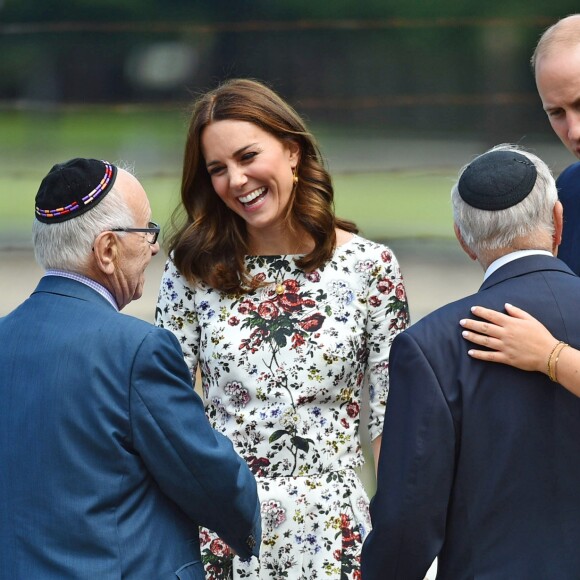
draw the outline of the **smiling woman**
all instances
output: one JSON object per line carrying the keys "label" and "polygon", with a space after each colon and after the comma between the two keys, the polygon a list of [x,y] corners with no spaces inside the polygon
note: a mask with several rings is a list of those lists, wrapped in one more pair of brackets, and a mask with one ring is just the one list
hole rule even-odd
{"label": "smiling woman", "polygon": [[[181,193],[185,222],[169,236],[169,257],[161,285],[156,321],[176,334],[194,378],[199,365],[206,412],[213,426],[229,437],[258,479],[263,530],[260,561],[242,562],[209,530],[201,531],[202,552],[208,578],[311,578],[318,574],[331,579],[359,578],[361,545],[369,530],[368,497],[355,469],[364,463],[359,436],[361,420],[368,428],[375,452],[379,447],[388,386],[388,355],[393,338],[409,324],[406,293],[395,256],[388,247],[358,237],[355,224],[334,216],[334,189],[315,142],[297,113],[269,88],[251,80],[232,80],[203,96],[194,107],[186,145]],[[361,417],[363,390],[371,401],[368,416]]]}
{"label": "smiling woman", "polygon": [[214,190],[227,207],[245,220],[250,253],[259,254],[265,251],[281,254],[307,252],[312,249],[312,242],[296,231],[291,236],[287,235],[285,212],[298,179],[295,173],[299,158],[299,147],[295,141],[283,142],[252,123],[233,120],[225,120],[212,123],[204,129],[201,140],[203,153]]}
{"label": "smiling woman", "polygon": [[[259,240],[268,239],[275,245],[267,251],[301,253],[299,265],[306,269],[318,268],[329,259],[336,245],[337,235],[344,236],[358,231],[354,223],[335,217],[333,209],[334,193],[329,175],[324,168],[316,142],[297,113],[275,93],[260,83],[247,80],[232,80],[198,100],[193,111],[186,144],[181,195],[188,219],[169,239],[169,248],[178,269],[187,277],[198,276],[219,290],[236,291],[252,288],[254,282],[248,277],[244,263],[245,255],[258,252],[259,248],[251,245]],[[232,212],[233,195],[225,190],[229,188],[248,201],[262,186],[268,191],[264,198],[282,200],[275,226],[264,229],[257,238],[248,231],[247,213]],[[259,177],[250,175],[255,166],[268,174]],[[242,128],[246,129],[243,135],[237,134]]]}

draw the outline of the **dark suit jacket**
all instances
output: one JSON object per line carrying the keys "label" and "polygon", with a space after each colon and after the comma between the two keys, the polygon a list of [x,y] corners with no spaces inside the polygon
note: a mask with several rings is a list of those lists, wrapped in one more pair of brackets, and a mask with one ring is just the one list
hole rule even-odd
{"label": "dark suit jacket", "polygon": [[527,256],[502,266],[485,281],[478,293],[446,306],[426,317],[395,338],[390,357],[391,390],[388,398],[379,468],[378,489],[371,506],[373,528],[362,549],[362,580],[422,580],[434,558],[439,555],[438,580],[577,580],[580,576],[580,400],[542,374],[526,372],[508,366],[470,359],[466,351],[472,346],[461,337],[460,319],[470,317],[470,307],[477,304],[503,311],[505,301],[522,307],[545,323],[557,338],[580,347],[580,279],[555,257]]}
{"label": "dark suit jacket", "polygon": [[14,580],[75,579],[204,579],[199,550],[198,523],[213,529],[244,558],[257,553],[260,537],[259,508],[255,479],[227,439],[209,427],[200,398],[192,390],[190,375],[175,337],[169,332],[116,311],[104,298],[86,285],[61,277],[43,277],[33,295],[0,323],[0,578]]}
{"label": "dark suit jacket", "polygon": [[558,252],[558,257],[563,261],[578,275],[580,275],[580,162],[576,162],[564,170],[557,180],[558,195],[564,210],[564,224],[561,243]]}

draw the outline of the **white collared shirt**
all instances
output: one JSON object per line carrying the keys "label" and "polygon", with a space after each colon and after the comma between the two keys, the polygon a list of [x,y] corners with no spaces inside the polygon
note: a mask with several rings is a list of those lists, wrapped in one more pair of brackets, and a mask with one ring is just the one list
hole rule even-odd
{"label": "white collared shirt", "polygon": [[43,276],[59,276],[75,280],[88,286],[97,292],[102,296],[119,312],[119,309],[115,299],[111,293],[103,286],[97,282],[87,277],[80,274],[56,269],[48,269]]}
{"label": "white collared shirt", "polygon": [[485,272],[484,277],[484,281],[492,274],[504,265],[510,262],[523,257],[531,255],[545,255],[553,257],[553,255],[551,252],[544,250],[519,250],[505,255],[497,259],[491,263]]}

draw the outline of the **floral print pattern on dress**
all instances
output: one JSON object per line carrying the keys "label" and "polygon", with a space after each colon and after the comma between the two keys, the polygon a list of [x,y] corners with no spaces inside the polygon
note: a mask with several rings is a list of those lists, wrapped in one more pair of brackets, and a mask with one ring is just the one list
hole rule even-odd
{"label": "floral print pattern on dress", "polygon": [[[405,290],[395,256],[387,247],[356,236],[338,248],[325,267],[306,273],[296,265],[296,256],[247,256],[246,269],[261,285],[255,290],[239,296],[218,292],[202,283],[189,284],[168,259],[161,286],[156,321],[177,335],[193,377],[199,364],[206,413],[214,428],[228,436],[257,478],[261,504],[263,531],[260,562],[242,562],[224,550],[214,533],[202,532],[202,551],[208,578],[358,578],[360,549],[370,526],[367,495],[354,470],[363,463],[359,434],[361,421],[367,426],[372,440],[380,435],[388,391],[388,355],[393,338],[409,324]],[[369,402],[369,416],[361,417],[361,399],[366,389]]]}

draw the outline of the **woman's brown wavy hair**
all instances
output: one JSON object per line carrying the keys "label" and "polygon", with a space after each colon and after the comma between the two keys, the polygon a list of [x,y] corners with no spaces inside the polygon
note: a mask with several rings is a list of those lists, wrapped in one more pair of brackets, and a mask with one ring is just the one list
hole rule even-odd
{"label": "woman's brown wavy hair", "polygon": [[351,232],[358,232],[355,223],[337,218],[334,213],[334,193],[330,176],[324,167],[318,146],[299,115],[273,91],[262,83],[246,79],[232,79],[200,97],[195,103],[192,111],[185,149],[181,190],[181,204],[173,213],[168,240],[168,249],[178,270],[191,282],[199,280],[220,291],[239,293],[255,287],[245,269],[244,258],[248,252],[246,225],[244,220],[228,208],[214,191],[201,149],[201,138],[204,127],[218,120],[233,120],[250,122],[284,142],[294,141],[299,147],[299,160],[296,170],[298,181],[292,192],[287,208],[285,218],[291,233],[306,232],[314,240],[314,249],[297,260],[297,265],[308,272],[323,266],[331,257],[336,245],[335,227]]}

